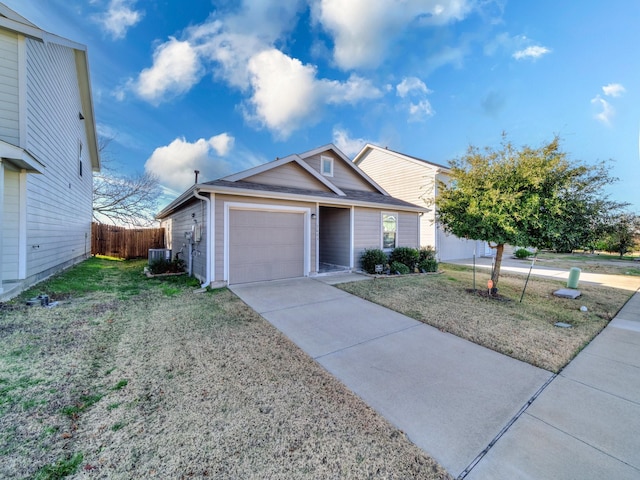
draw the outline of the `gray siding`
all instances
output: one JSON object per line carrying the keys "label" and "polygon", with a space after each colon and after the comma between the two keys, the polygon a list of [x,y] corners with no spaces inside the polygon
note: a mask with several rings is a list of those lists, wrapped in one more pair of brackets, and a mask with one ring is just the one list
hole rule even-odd
{"label": "gray siding", "polygon": [[18,37],[18,36],[10,32],[0,31],[0,139],[10,144],[20,146],[19,111]]}
{"label": "gray siding", "polygon": [[244,181],[262,184],[306,189],[322,191],[328,191],[330,189],[314,178],[299,165],[293,162],[291,162],[261,173],[244,179]]}
{"label": "gray siding", "polygon": [[382,234],[382,230],[381,211],[376,209],[362,208],[357,207],[354,211],[354,266],[359,269],[361,265],[360,258],[364,249],[381,248]]}
{"label": "gray siding", "polygon": [[420,242],[418,236],[418,231],[419,215],[416,213],[399,213],[397,232],[397,246],[405,247],[420,248]]}
{"label": "gray siding", "polygon": [[320,207],[319,220],[319,261],[322,263],[344,266],[350,266],[349,258],[351,241],[350,236],[350,208]]}
{"label": "gray siding", "polygon": [[[185,261],[185,264],[188,268],[189,256],[189,242],[184,233],[192,231],[192,225],[197,225],[201,233],[200,241],[192,243],[192,274],[197,278],[203,282],[206,278],[207,234],[206,203],[201,200],[194,200],[180,210],[172,215],[171,218],[164,221],[163,226],[170,222],[170,231],[165,234],[170,235],[168,244],[172,250],[172,258],[178,256]],[[193,221],[197,219],[197,224]]]}
{"label": "gray siding", "polygon": [[2,241],[2,278],[6,280],[14,280],[18,279],[19,251],[19,218],[20,210],[19,206],[20,192],[19,188],[20,182],[20,176],[19,172],[5,168],[4,177],[4,210],[2,220]]}
{"label": "gray siding", "polygon": [[367,181],[349,166],[345,164],[344,160],[330,152],[324,152],[324,153],[312,156],[303,160],[317,172],[321,173],[321,157],[326,156],[334,159],[333,166],[333,177],[326,177],[330,182],[340,188],[355,190],[370,191],[377,191]]}
{"label": "gray siding", "polygon": [[[43,175],[32,174],[27,176],[27,276],[43,277],[60,266],[69,264],[90,254],[90,230],[92,215],[92,175],[84,123],[77,116],[82,111],[74,52],[71,48],[51,43],[46,44],[26,38],[26,109],[27,134],[26,148],[42,161],[46,168]],[[79,174],[79,159],[83,161],[83,176]]]}

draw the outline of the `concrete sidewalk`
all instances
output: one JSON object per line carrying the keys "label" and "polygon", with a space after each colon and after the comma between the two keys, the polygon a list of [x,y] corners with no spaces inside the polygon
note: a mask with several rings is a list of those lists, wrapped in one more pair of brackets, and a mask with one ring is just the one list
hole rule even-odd
{"label": "concrete sidewalk", "polygon": [[478,457],[522,411],[525,407],[553,377],[551,373],[487,349],[346,293],[329,285],[333,280],[328,277],[316,277],[231,286],[231,290],[398,428],[455,476],[466,474],[468,467],[475,464]]}
{"label": "concrete sidewalk", "polygon": [[640,478],[640,293],[636,293],[603,331],[548,386],[487,454],[471,471],[467,478],[472,480],[489,479],[578,479],[582,480],[612,478],[619,480]]}

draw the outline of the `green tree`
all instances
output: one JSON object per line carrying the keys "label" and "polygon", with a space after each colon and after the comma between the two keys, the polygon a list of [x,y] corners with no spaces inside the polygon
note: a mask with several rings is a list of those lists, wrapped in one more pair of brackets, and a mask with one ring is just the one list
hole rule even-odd
{"label": "green tree", "polygon": [[[614,205],[602,191],[602,187],[616,180],[608,175],[604,164],[589,166],[570,162],[566,153],[562,151],[558,137],[538,148],[524,147],[517,149],[504,136],[500,149],[469,147],[465,155],[450,162],[449,182],[439,184],[439,194],[436,200],[438,221],[446,231],[462,238],[485,241],[496,250],[495,267],[492,276],[493,285],[497,287],[505,244],[549,248],[565,240],[571,231],[586,232],[591,226],[602,224],[603,204]],[[571,246],[581,243],[587,235],[580,233],[571,239]]]}
{"label": "green tree", "polygon": [[621,258],[627,253],[632,251],[639,245],[640,231],[640,216],[629,212],[625,212],[616,216],[611,226],[609,234],[606,238],[605,242],[607,251],[613,252],[617,252]]}

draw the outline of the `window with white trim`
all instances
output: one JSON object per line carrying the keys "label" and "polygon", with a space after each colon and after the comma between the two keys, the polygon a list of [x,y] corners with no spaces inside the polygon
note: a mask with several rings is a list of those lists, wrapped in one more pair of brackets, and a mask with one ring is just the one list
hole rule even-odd
{"label": "window with white trim", "polygon": [[398,213],[386,213],[382,212],[382,250],[388,250],[396,248],[397,244],[397,237],[398,217]]}
{"label": "window with white trim", "polygon": [[330,177],[333,177],[333,158],[324,156],[321,156],[321,171],[322,175]]}

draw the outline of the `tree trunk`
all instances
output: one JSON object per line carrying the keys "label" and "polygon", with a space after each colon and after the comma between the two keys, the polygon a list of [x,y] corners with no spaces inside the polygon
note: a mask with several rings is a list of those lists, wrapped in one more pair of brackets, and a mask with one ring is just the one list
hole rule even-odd
{"label": "tree trunk", "polygon": [[503,253],[504,251],[504,244],[498,244],[496,247],[496,254],[494,267],[492,273],[491,279],[493,283],[493,287],[497,289],[498,283]]}

